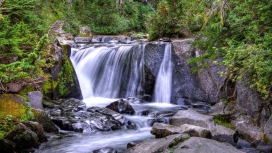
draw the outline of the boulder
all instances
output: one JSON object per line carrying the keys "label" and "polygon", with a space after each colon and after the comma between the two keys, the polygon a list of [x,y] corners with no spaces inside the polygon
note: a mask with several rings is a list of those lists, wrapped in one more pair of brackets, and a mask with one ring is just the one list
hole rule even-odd
{"label": "boulder", "polygon": [[104,147],[106,148],[101,148],[93,151],[93,153],[117,153],[117,152],[114,148],[108,147]]}
{"label": "boulder", "polygon": [[116,112],[123,114],[128,114],[132,115],[135,114],[135,110],[133,108],[129,103],[127,100],[119,99],[121,100],[116,101],[112,103],[105,107],[108,108]]}
{"label": "boulder", "polygon": [[171,118],[170,123],[171,125],[180,126],[184,124],[188,124],[198,126],[209,129],[212,129],[213,123],[213,117],[209,115],[206,115],[198,113],[190,109],[188,110],[181,110],[179,111]]}
{"label": "boulder", "polygon": [[22,121],[24,122],[20,122],[23,124],[32,131],[38,136],[39,142],[46,142],[48,141],[46,136],[44,134],[44,130],[42,125],[37,122],[29,121]]}
{"label": "boulder", "polygon": [[43,109],[42,100],[43,96],[41,92],[39,91],[34,91],[32,92],[28,92],[29,102],[31,107],[37,109],[41,110]]}
{"label": "boulder", "polygon": [[42,125],[44,131],[47,132],[51,132],[58,133],[59,131],[58,129],[52,121],[44,111],[33,110],[35,111],[31,111],[33,112],[35,117],[34,116],[34,120],[33,118],[32,121],[37,122]]}
{"label": "boulder", "polygon": [[9,132],[4,138],[9,140],[15,143],[16,150],[32,148],[31,147],[37,148],[40,144],[39,139],[36,133],[32,131],[26,126],[22,123],[19,123],[15,128],[15,129]]}
{"label": "boulder", "polygon": [[156,139],[152,139],[144,140],[144,141],[129,149],[124,153],[155,153],[167,151],[167,149],[173,147],[178,144],[178,143],[183,141],[189,138],[189,135],[185,134],[174,134],[176,135],[171,135],[164,138]]}
{"label": "boulder", "polygon": [[211,132],[207,129],[197,126],[186,124],[185,124],[181,126],[180,127],[166,124],[160,123],[156,123],[152,126],[151,133],[151,134],[155,135],[156,138],[162,138],[171,135],[176,134],[180,134],[185,133],[191,135],[189,136],[202,137],[207,138],[211,138]]}
{"label": "boulder", "polygon": [[18,83],[9,83],[5,84],[6,87],[8,92],[15,93],[19,93],[22,88],[22,85]]}
{"label": "boulder", "polygon": [[231,145],[227,143],[224,143],[218,142],[214,140],[198,137],[192,137],[187,140],[181,143],[177,146],[173,148],[175,150],[172,152],[177,153],[244,153],[244,152],[237,149]]}

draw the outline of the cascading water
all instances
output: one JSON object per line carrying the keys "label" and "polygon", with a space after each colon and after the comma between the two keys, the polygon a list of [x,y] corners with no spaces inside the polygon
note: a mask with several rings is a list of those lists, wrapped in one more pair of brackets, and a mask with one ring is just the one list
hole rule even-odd
{"label": "cascading water", "polygon": [[[131,97],[130,100],[140,95],[143,90],[144,78],[144,55],[145,45],[141,44],[127,45],[129,44],[92,44],[80,49],[72,49],[71,57],[70,57],[77,74],[81,90],[87,109],[94,106],[97,107],[102,108],[117,100],[115,99],[103,99],[106,98]],[[170,114],[174,114],[179,108],[175,106],[167,103],[142,103],[135,98],[137,100],[129,103],[135,110],[135,115],[128,115],[122,114],[124,118],[128,119],[129,121],[138,125],[136,129],[121,129],[113,131],[109,131],[90,133],[87,132],[83,134],[73,134],[73,137],[69,137],[54,141],[49,141],[35,153],[50,152],[57,152],[61,153],[74,152],[83,153],[90,152],[96,149],[106,147],[113,147],[119,152],[125,152],[126,150],[127,143],[133,141],[149,139],[155,137],[150,133],[151,125],[155,122],[162,122],[166,121]],[[164,58],[158,75],[155,93],[155,101],[166,102],[170,102],[171,88],[171,73],[172,69],[171,56],[171,44],[167,44],[165,49]],[[166,95],[167,98],[162,98],[158,95]],[[104,98],[93,99],[89,97],[102,97]],[[88,120],[89,124],[93,123],[93,120]]]}
{"label": "cascading water", "polygon": [[173,64],[171,55],[172,45],[171,43],[167,43],[165,48],[164,55],[159,71],[157,76],[156,81],[154,92],[154,101],[157,102],[170,103],[171,97],[172,74]]}
{"label": "cascading water", "polygon": [[138,96],[142,89],[143,77],[143,45],[118,45],[96,46],[95,45],[88,48],[78,50],[78,49],[73,50],[71,57],[71,60],[77,73],[78,78],[80,85],[83,98],[96,97],[116,98],[121,97]]}

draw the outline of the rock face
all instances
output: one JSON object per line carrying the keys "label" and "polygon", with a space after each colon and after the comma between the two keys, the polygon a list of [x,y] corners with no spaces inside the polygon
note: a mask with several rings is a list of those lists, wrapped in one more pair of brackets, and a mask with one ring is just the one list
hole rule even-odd
{"label": "rock face", "polygon": [[243,153],[243,151],[241,151],[232,146],[232,145],[225,143],[218,142],[210,139],[201,138],[199,137],[192,137],[187,140],[181,143],[176,147],[178,149],[174,149],[174,153]]}
{"label": "rock face", "polygon": [[34,92],[29,92],[28,94],[29,98],[29,102],[32,108],[38,109],[42,110],[43,109],[42,100],[43,95],[42,95],[40,91],[32,91]]}
{"label": "rock face", "polygon": [[125,153],[155,153],[167,151],[167,149],[173,147],[179,143],[180,142],[184,141],[184,140],[189,138],[189,135],[185,134],[174,134],[176,135],[171,135],[164,138],[156,139],[152,139],[146,140],[127,150]]}
{"label": "rock face", "polygon": [[152,126],[151,133],[151,134],[155,135],[156,138],[162,138],[171,135],[176,134],[180,134],[185,133],[190,135],[191,136],[199,137],[210,138],[212,137],[211,132],[207,129],[197,126],[186,124],[183,125],[179,127],[177,126],[169,125],[160,123],[156,123]]}
{"label": "rock face", "polygon": [[[172,90],[171,103],[183,105],[185,104],[189,104],[189,105],[196,102],[208,102],[209,100],[208,96],[207,95],[204,91],[199,85],[198,83],[197,76],[192,74],[185,60],[179,58],[177,54],[176,55],[173,48],[172,51],[172,59],[174,63],[172,80]],[[150,43],[145,46],[146,51],[145,52],[145,62],[146,66],[150,71],[154,77],[157,77],[158,72],[163,58],[165,46],[165,44],[154,44]]]}

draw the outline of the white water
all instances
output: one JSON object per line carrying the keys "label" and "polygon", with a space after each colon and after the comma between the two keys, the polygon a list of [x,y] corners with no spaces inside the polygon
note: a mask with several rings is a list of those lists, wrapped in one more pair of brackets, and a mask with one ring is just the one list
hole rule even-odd
{"label": "white water", "polygon": [[88,48],[82,49],[76,49],[72,50],[71,60],[76,71],[81,89],[82,94],[84,99],[91,97],[98,97],[117,98],[121,96],[126,97],[139,95],[140,91],[142,90],[143,68],[143,47],[139,45],[119,45],[97,46],[93,46]]}
{"label": "white water", "polygon": [[[77,74],[83,96],[83,101],[87,107],[104,107],[117,100],[120,95],[126,97],[137,97],[142,90],[142,86],[144,77],[144,61],[143,57],[144,53],[145,45],[108,45],[104,46],[94,45],[84,49],[72,49],[71,59]],[[140,112],[147,110],[150,112],[157,111],[165,111],[176,112],[178,107],[169,103],[151,103],[147,104],[137,103],[131,103],[137,114],[133,116],[129,115],[123,115],[128,119],[139,125],[137,130],[122,130],[103,132],[98,132],[94,133],[86,131],[83,133],[68,132],[73,136],[52,140],[42,145],[36,153],[54,152],[63,153],[83,153],[92,152],[93,150],[105,147],[110,147],[114,148],[119,152],[125,152],[127,143],[138,140],[151,139],[155,137],[150,132],[151,127],[149,127],[148,120],[153,118],[148,116],[139,116]],[[170,73],[172,71],[171,54],[171,45],[167,43],[163,60],[158,77],[157,82],[162,82],[156,84],[155,99],[155,101],[162,102],[170,102],[171,88],[171,83],[172,77]],[[160,98],[160,95],[164,95],[167,94],[166,98]],[[122,91],[125,86],[126,91]],[[160,92],[159,95],[156,92]]]}
{"label": "white water", "polygon": [[156,81],[154,92],[154,98],[153,98],[155,102],[168,103],[170,103],[171,98],[172,74],[173,64],[171,55],[172,45],[171,43],[167,43],[165,48],[164,55],[159,71],[157,76]]}

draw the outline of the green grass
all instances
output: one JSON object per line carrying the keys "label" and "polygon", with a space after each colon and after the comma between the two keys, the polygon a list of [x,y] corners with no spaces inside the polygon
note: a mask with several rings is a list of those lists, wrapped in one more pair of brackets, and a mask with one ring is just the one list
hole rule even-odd
{"label": "green grass", "polygon": [[218,124],[234,130],[236,129],[236,127],[230,124],[231,120],[230,116],[228,115],[215,115],[213,119],[214,119],[214,122]]}

